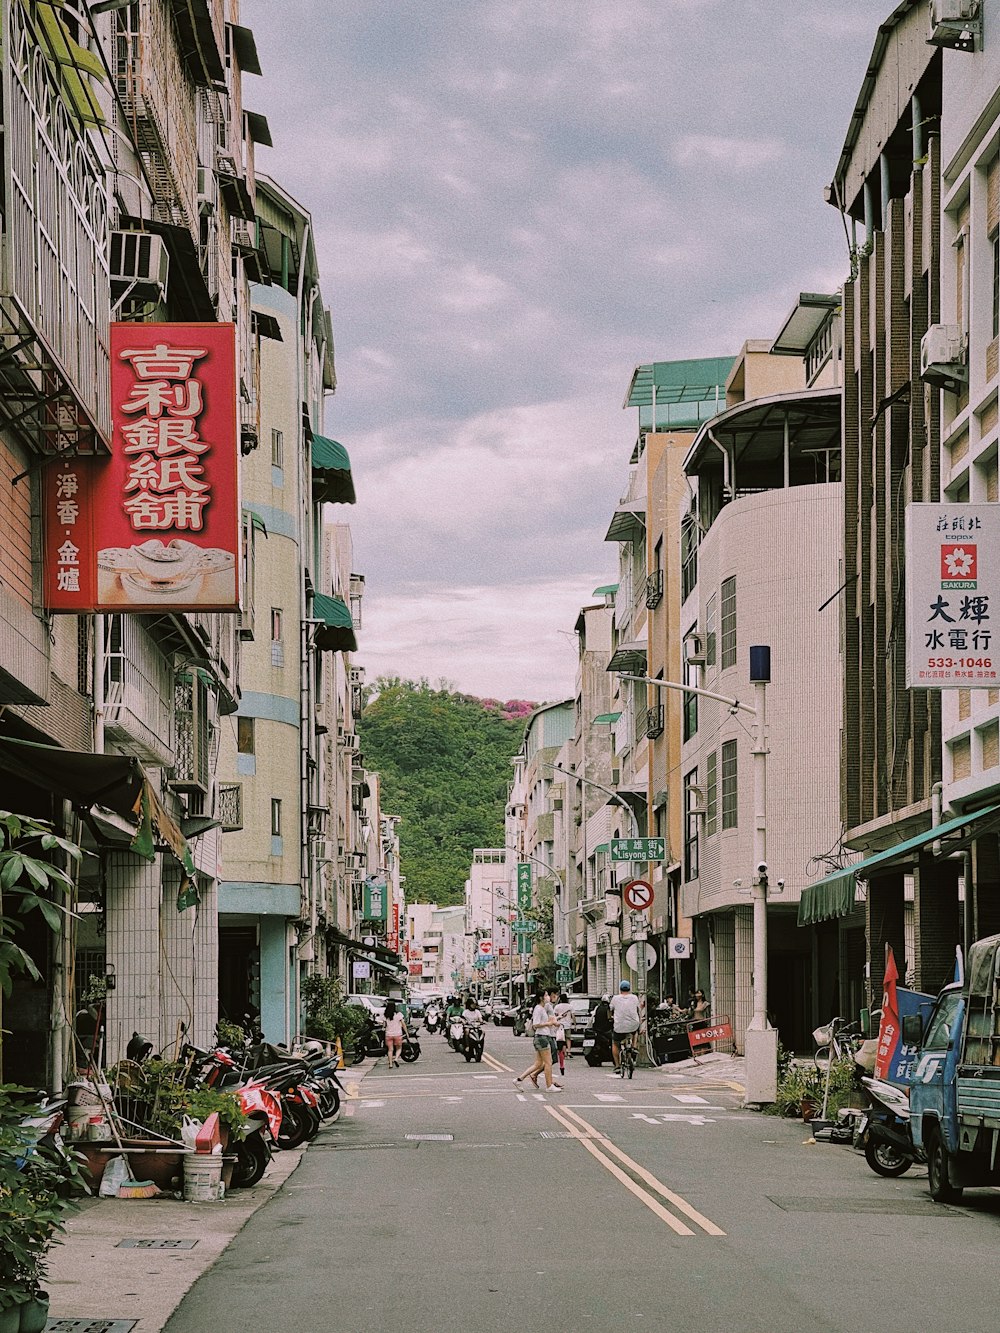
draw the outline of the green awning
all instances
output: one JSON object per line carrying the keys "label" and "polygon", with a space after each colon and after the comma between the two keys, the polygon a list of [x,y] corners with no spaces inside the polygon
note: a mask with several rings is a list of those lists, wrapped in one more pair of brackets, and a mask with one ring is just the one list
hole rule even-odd
{"label": "green awning", "polygon": [[618,582],[599,586],[593,590],[592,596],[607,596],[617,593],[619,586]]}
{"label": "green awning", "polygon": [[322,651],[336,651],[353,652],[357,650],[357,642],[354,631],[353,617],[347,604],[338,596],[328,596],[317,593],[313,599],[312,614],[314,619],[324,622],[316,629],[315,644]]}
{"label": "green awning", "polygon": [[845,916],[853,910],[856,876],[867,880],[874,871],[916,859],[915,854],[932,842],[943,840],[942,856],[947,856],[966,845],[983,830],[980,826],[989,821],[996,823],[1000,804],[994,805],[953,818],[826,877],[806,887],[802,894],[798,908],[798,925],[808,925]]}
{"label": "green awning", "polygon": [[621,711],[605,713],[597,716],[593,719],[594,724],[612,724],[618,721],[621,715]]}
{"label": "green awning", "polygon": [[351,465],[347,451],[338,441],[316,434],[312,438],[312,464],[313,498],[318,504],[326,502],[352,504],[357,501],[351,472]]}
{"label": "green awning", "polygon": [[646,674],[647,656],[647,644],[643,642],[631,642],[619,644],[607,665],[606,670],[610,672],[622,673],[630,675],[642,675]]}
{"label": "green awning", "polygon": [[646,509],[646,499],[645,497],[623,503],[616,508],[605,537],[605,541],[617,541],[621,542],[638,540],[643,537],[646,531],[645,513]]}

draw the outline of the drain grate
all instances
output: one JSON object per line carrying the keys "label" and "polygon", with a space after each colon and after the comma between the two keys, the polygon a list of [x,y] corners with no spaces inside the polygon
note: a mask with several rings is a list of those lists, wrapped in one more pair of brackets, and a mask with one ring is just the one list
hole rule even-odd
{"label": "drain grate", "polygon": [[939,1217],[951,1215],[929,1200],[912,1199],[908,1200],[888,1197],[884,1199],[856,1198],[769,1197],[773,1203],[784,1211],[841,1214],[898,1214],[912,1216],[934,1215]]}
{"label": "drain grate", "polygon": [[195,1239],[159,1239],[137,1238],[126,1238],[117,1243],[116,1248],[126,1248],[156,1250],[192,1250],[199,1242]]}
{"label": "drain grate", "polygon": [[400,1142],[392,1143],[344,1144],[313,1142],[310,1146],[310,1151],[321,1150],[343,1152],[394,1149],[407,1149],[416,1148],[417,1144]]}
{"label": "drain grate", "polygon": [[569,1139],[573,1137],[573,1134],[567,1131],[540,1131],[540,1137],[544,1139]]}
{"label": "drain grate", "polygon": [[61,1318],[51,1319],[46,1322],[44,1333],[131,1333],[135,1328],[138,1321],[133,1319],[114,1319]]}
{"label": "drain grate", "polygon": [[409,1141],[424,1142],[454,1142],[454,1135],[450,1134],[408,1134],[404,1137]]}

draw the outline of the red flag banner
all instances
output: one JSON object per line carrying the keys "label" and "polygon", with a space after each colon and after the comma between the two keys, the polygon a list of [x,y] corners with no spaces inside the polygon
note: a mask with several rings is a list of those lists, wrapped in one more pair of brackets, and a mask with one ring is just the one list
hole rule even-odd
{"label": "red flag banner", "polygon": [[893,1054],[899,1041],[900,1025],[898,1010],[897,991],[898,974],[891,946],[887,945],[882,1008],[874,1073],[876,1078],[884,1080],[888,1078]]}

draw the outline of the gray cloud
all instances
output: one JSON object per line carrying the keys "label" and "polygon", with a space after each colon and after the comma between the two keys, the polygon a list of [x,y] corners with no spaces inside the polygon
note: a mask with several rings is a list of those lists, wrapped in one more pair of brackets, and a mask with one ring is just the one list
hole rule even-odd
{"label": "gray cloud", "polygon": [[745,339],[773,334],[798,291],[836,286],[846,267],[841,223],[820,195],[833,170],[876,31],[870,0],[749,0],[635,0],[624,6],[601,0],[404,0],[388,5],[369,0],[288,0],[281,6],[244,0],[243,19],[255,28],[266,78],[247,81],[246,105],[268,114],[277,147],[259,154],[258,167],[279,179],[314,215],[325,298],[333,311],[340,385],[326,424],[351,452],[360,500],[351,517],[358,563],[369,579],[362,657],[405,675],[433,657],[435,615],[454,625],[440,669],[418,669],[484,693],[556,696],[573,688],[565,637],[580,602],[615,568],[615,549],[600,540],[625,478],[636,421],[618,408],[633,366],[643,360],[734,353]]}

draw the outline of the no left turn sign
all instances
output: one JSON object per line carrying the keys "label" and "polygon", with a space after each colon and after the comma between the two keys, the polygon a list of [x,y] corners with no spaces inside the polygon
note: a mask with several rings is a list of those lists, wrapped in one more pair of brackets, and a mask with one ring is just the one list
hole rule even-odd
{"label": "no left turn sign", "polygon": [[654,892],[651,884],[642,880],[634,880],[628,882],[623,889],[623,898],[626,905],[629,909],[637,911],[646,911],[651,907],[654,899]]}

